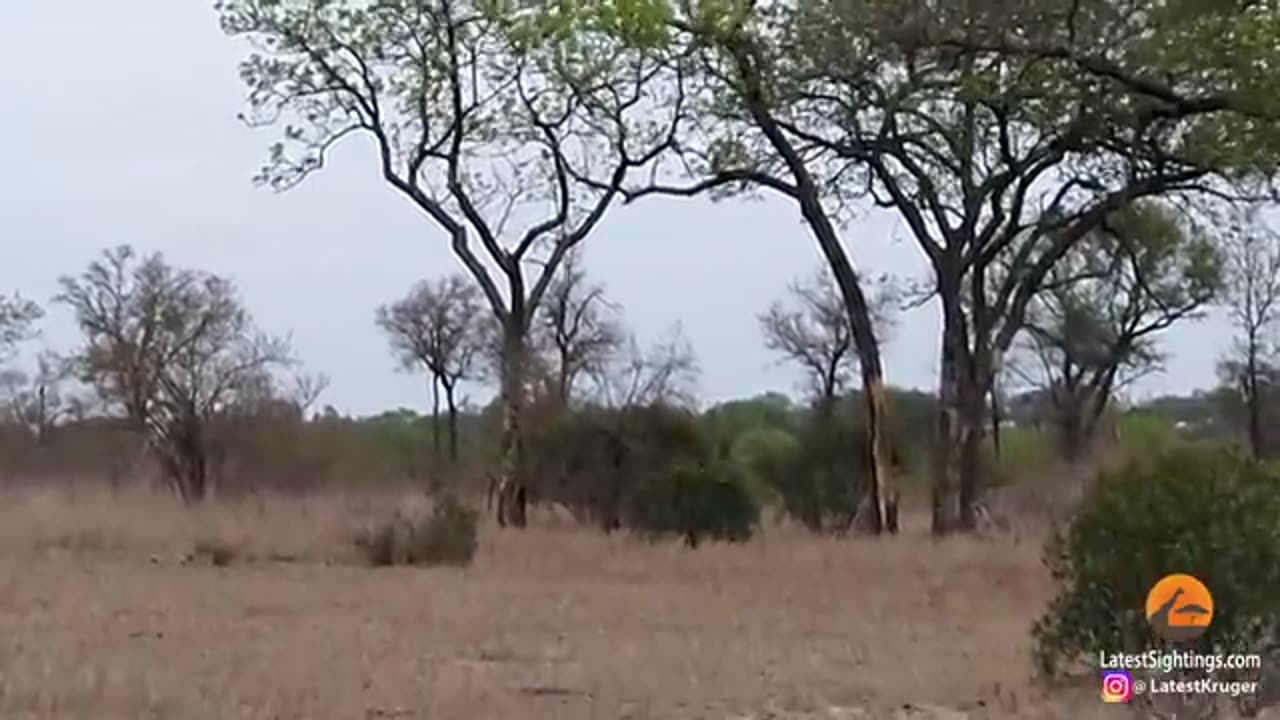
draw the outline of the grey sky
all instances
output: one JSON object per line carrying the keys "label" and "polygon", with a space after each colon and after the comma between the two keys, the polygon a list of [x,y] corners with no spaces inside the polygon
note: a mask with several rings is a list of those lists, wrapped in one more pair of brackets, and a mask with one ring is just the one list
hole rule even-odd
{"label": "grey sky", "polygon": [[[378,178],[367,147],[358,141],[345,145],[326,169],[289,193],[279,195],[250,185],[273,132],[249,130],[236,119],[245,95],[236,71],[242,48],[219,31],[211,0],[131,0],[125,3],[61,0],[8,3],[0,26],[0,240],[5,248],[0,287],[44,302],[55,291],[57,275],[76,272],[103,248],[122,243],[164,252],[175,264],[206,269],[234,278],[261,327],[274,332],[293,332],[296,347],[310,369],[328,374],[334,382],[323,401],[357,414],[424,403],[423,381],[398,373],[372,320],[374,306],[400,295],[418,278],[459,270],[439,232]],[[797,375],[777,365],[762,347],[755,315],[781,294],[789,280],[810,270],[820,260],[815,245],[788,202],[773,200],[721,202],[657,200],[613,212],[586,245],[587,268],[624,307],[631,326],[647,341],[678,320],[698,353],[704,371],[699,390],[707,400],[796,388]],[[1217,353],[1229,339],[1229,329],[1217,321],[1183,327],[1165,336],[1168,372],[1142,382],[1139,393],[1182,392],[1212,383]],[[894,384],[932,388],[937,360],[937,307],[932,304],[904,316],[886,354],[887,379]],[[881,214],[862,220],[845,234],[859,268],[917,275],[925,271],[921,255],[893,215]],[[54,307],[45,325],[48,344],[64,349],[77,339],[66,313]]]}

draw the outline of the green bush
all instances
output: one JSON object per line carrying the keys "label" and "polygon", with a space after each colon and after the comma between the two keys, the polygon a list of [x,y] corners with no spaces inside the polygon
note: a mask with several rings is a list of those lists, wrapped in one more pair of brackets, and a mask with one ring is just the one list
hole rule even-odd
{"label": "green bush", "polygon": [[793,462],[799,447],[799,442],[793,432],[776,428],[754,428],[739,435],[731,444],[729,454],[744,476],[744,480],[759,504],[768,506],[782,501],[775,487],[775,479],[783,477],[789,470],[789,464]]}
{"label": "green bush", "polygon": [[464,506],[451,496],[446,496],[436,504],[429,515],[417,515],[411,512],[401,511],[360,538],[357,543],[370,563],[376,566],[411,565],[469,565],[473,559],[478,545],[477,535],[478,513]]}
{"label": "green bush", "polygon": [[622,409],[589,408],[568,412],[543,424],[530,434],[528,459],[534,482],[532,501],[557,503],[569,509],[580,521],[591,521],[608,531],[626,528],[653,538],[677,535],[693,546],[705,539],[736,541],[749,539],[760,522],[760,504],[739,464],[728,460],[728,448],[712,440],[714,434],[694,413],[679,408],[657,405]]}
{"label": "green bush", "polygon": [[783,512],[814,532],[844,531],[850,527],[863,494],[867,472],[864,452],[865,434],[862,428],[848,422],[824,423],[815,418],[800,434],[787,462],[770,479],[770,483],[781,499]]}
{"label": "green bush", "polygon": [[631,495],[625,510],[625,521],[628,526],[654,539],[677,534],[691,547],[697,547],[704,538],[732,542],[742,542],[750,539],[760,522],[760,508],[735,465],[727,461],[716,461],[704,464],[682,463],[653,475]]}
{"label": "green bush", "polygon": [[1062,588],[1033,629],[1038,670],[1050,678],[1098,655],[1102,651],[1135,653],[1162,646],[1149,629],[1144,610],[1145,596],[1157,580],[1170,573],[1188,573],[1203,580],[1214,597],[1214,617],[1204,636],[1179,648],[1220,653],[1256,652],[1270,655],[1280,646],[1280,479],[1275,471],[1232,450],[1204,445],[1183,445],[1097,478],[1070,526],[1054,534],[1046,548],[1046,562]]}

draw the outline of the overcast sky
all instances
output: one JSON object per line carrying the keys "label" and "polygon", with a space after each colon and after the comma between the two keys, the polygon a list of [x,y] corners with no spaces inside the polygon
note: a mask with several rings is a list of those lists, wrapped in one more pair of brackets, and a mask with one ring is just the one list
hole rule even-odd
{"label": "overcast sky", "polygon": [[[236,71],[241,47],[220,32],[210,0],[59,0],[7,3],[0,26],[0,244],[0,289],[45,302],[55,291],[57,275],[77,272],[103,248],[127,242],[144,251],[161,250],[174,264],[205,269],[233,278],[262,328],[292,335],[309,369],[330,375],[332,386],[322,401],[359,415],[397,406],[424,407],[424,381],[398,373],[372,318],[375,306],[401,295],[415,280],[460,270],[440,233],[377,177],[369,148],[358,141],[341,148],[325,170],[284,195],[253,187],[251,180],[274,137],[271,131],[251,131],[236,119],[245,95]],[[781,200],[725,203],[662,199],[614,211],[585,245],[587,269],[625,309],[627,320],[642,339],[653,339],[677,320],[696,348],[703,372],[699,390],[708,400],[797,388],[798,377],[763,350],[755,315],[783,292],[789,280],[815,267],[820,258],[794,207]],[[1212,383],[1217,352],[1230,336],[1220,320],[1176,329],[1166,336],[1167,371],[1141,383],[1138,393],[1184,392]],[[919,250],[892,214],[867,217],[846,231],[846,244],[861,270],[920,276],[925,270]],[[904,316],[885,356],[889,382],[932,389],[937,361],[938,308],[931,304]],[[66,311],[53,307],[44,327],[46,344],[64,350],[77,339]]]}

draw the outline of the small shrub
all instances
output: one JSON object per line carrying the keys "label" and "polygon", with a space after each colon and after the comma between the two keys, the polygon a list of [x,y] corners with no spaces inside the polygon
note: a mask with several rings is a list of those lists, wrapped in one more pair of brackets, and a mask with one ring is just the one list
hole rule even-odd
{"label": "small shrub", "polygon": [[1046,562],[1062,589],[1032,630],[1039,672],[1051,677],[1098,656],[1099,651],[1138,653],[1161,645],[1149,628],[1143,608],[1148,591],[1164,574],[1186,572],[1203,580],[1215,597],[1214,619],[1204,635],[1181,648],[1208,653],[1261,653],[1275,664],[1280,643],[1280,478],[1275,471],[1234,451],[1202,445],[1174,447],[1146,462],[1134,461],[1121,470],[1101,475],[1088,491],[1076,517],[1064,531],[1055,532],[1046,549]]}
{"label": "small shrub", "polygon": [[411,565],[469,565],[473,559],[478,545],[477,535],[478,513],[464,506],[451,496],[447,496],[437,503],[429,515],[423,516],[402,511],[360,538],[357,543],[371,564],[378,566]]}

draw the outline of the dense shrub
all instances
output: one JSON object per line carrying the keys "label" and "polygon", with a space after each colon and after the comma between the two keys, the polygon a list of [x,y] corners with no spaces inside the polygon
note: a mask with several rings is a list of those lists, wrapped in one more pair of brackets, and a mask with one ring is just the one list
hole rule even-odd
{"label": "dense shrub", "polygon": [[628,528],[654,538],[677,533],[695,545],[703,539],[743,540],[749,537],[759,521],[759,504],[747,487],[745,478],[694,413],[679,408],[657,405],[622,409],[591,408],[566,413],[532,432],[527,447],[534,483],[532,501],[558,503],[570,509],[580,521],[593,522],[607,531]]}
{"label": "dense shrub", "polygon": [[1062,589],[1033,630],[1039,671],[1051,677],[1104,652],[1140,652],[1160,645],[1148,626],[1143,609],[1147,592],[1164,574],[1186,572],[1203,580],[1215,597],[1214,618],[1205,635],[1184,647],[1205,652],[1275,652],[1280,645],[1280,478],[1275,471],[1234,451],[1205,445],[1184,445],[1099,477],[1089,490],[1072,524],[1050,538],[1045,559]]}
{"label": "dense shrub", "polygon": [[[857,419],[839,414],[830,418],[814,416],[798,435],[789,457],[770,478],[770,483],[781,499],[783,513],[815,532],[844,532],[850,528],[866,490],[867,466],[865,451],[865,429]],[[891,466],[896,466],[896,453],[891,453]]]}
{"label": "dense shrub", "polygon": [[624,516],[627,525],[651,538],[679,535],[691,547],[697,547],[703,539],[743,542],[750,539],[760,522],[760,509],[735,466],[730,462],[721,460],[703,464],[684,463],[655,474],[636,490],[627,503]]}
{"label": "dense shrub", "polygon": [[799,442],[794,432],[777,428],[755,428],[740,434],[729,447],[730,457],[744,477],[744,481],[760,505],[781,504],[781,498],[775,486],[777,478],[782,478],[788,472],[799,448]]}
{"label": "dense shrub", "polygon": [[468,565],[473,559],[478,545],[477,532],[478,513],[464,506],[451,496],[447,495],[435,504],[430,514],[422,515],[404,509],[359,539],[358,544],[371,564],[379,566],[404,565]]}
{"label": "dense shrub", "polygon": [[627,469],[628,449],[622,434],[615,428],[619,421],[608,412],[592,409],[559,414],[530,429],[526,439],[526,465],[531,478],[530,501],[534,503],[554,503],[569,509],[580,523],[594,522],[607,531],[620,527],[620,507]]}

